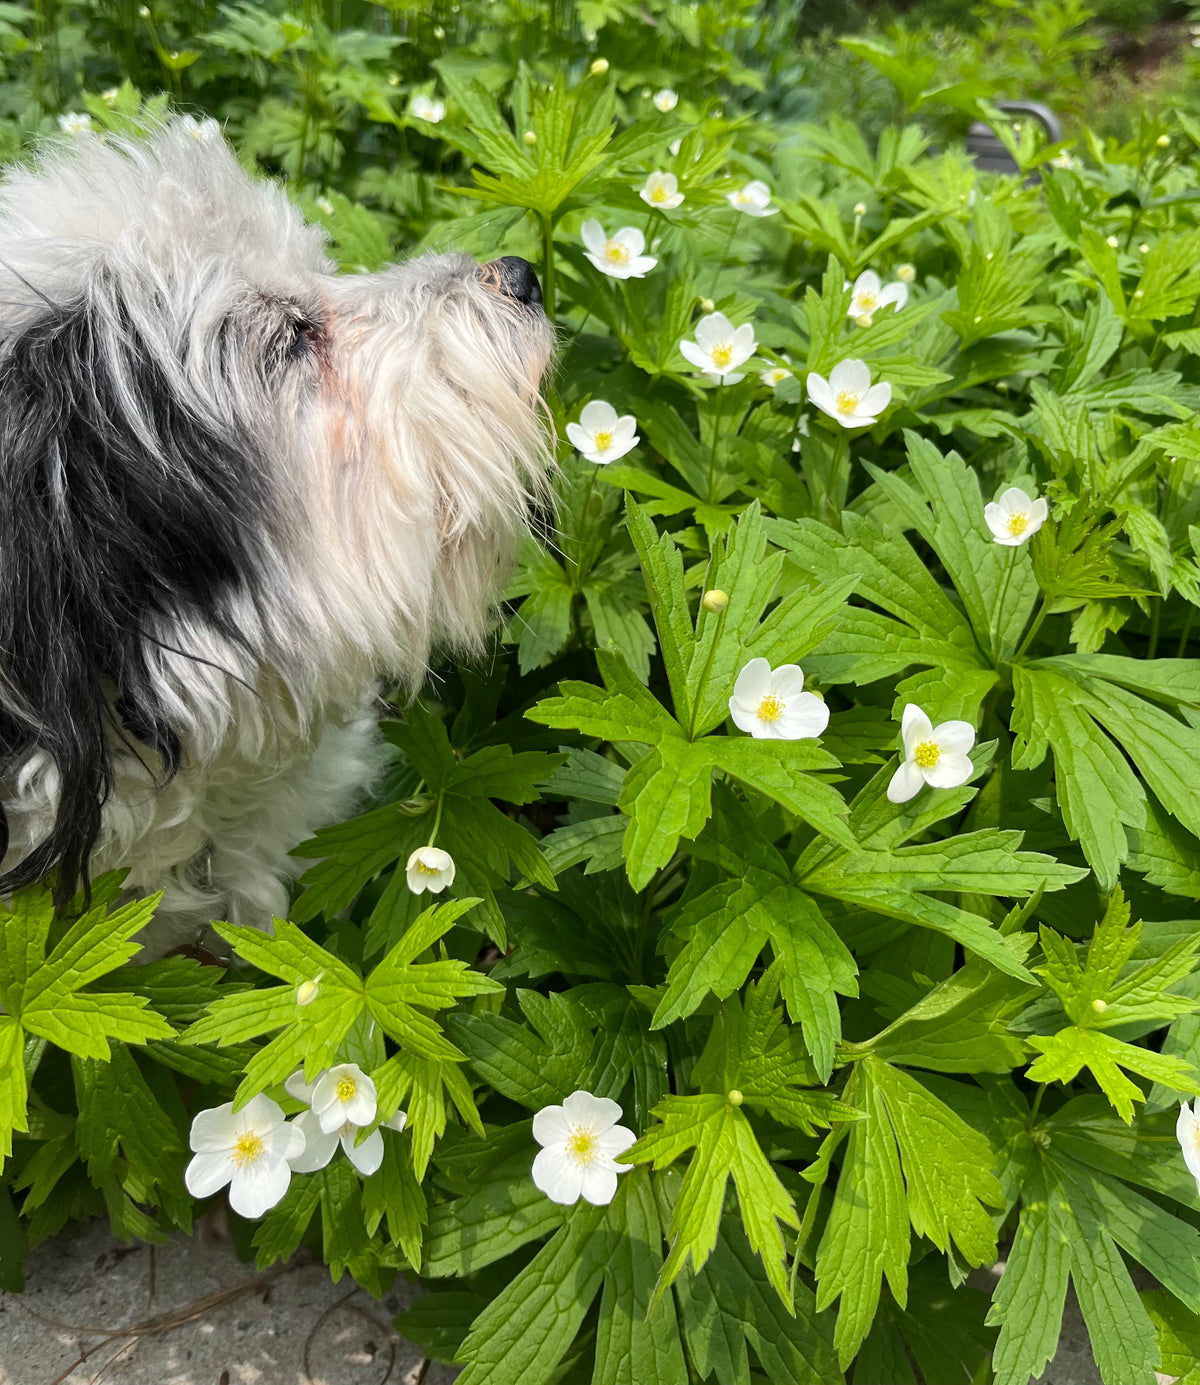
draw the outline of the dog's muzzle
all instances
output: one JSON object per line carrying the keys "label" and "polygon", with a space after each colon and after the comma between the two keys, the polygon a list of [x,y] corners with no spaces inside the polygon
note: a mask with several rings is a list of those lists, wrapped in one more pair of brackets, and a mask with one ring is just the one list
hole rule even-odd
{"label": "dog's muzzle", "polygon": [[539,281],[531,265],[519,256],[504,256],[483,265],[479,273],[482,279],[501,293],[526,307],[537,308],[542,306],[543,299]]}

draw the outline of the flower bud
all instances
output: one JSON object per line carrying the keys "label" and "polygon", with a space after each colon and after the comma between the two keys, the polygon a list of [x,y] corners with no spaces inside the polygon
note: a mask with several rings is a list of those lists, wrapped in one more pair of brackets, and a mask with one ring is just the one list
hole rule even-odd
{"label": "flower bud", "polygon": [[393,73],[388,75],[387,84],[391,87],[396,87],[400,85],[400,78],[398,74]]}
{"label": "flower bud", "polygon": [[609,68],[608,60],[604,58],[598,58],[592,62],[589,69],[589,73],[594,76],[601,76],[608,72]]}
{"label": "flower bud", "polygon": [[526,146],[532,147],[537,144],[537,134],[532,130],[528,130],[524,133],[523,140]]}
{"label": "flower bud", "polygon": [[865,215],[867,211],[866,204],[860,201],[855,204],[853,208],[853,213],[855,217],[861,217]]}
{"label": "flower bud", "polygon": [[701,309],[707,313],[711,313],[715,307],[715,302],[710,298],[704,297],[699,300]]}
{"label": "flower bud", "polygon": [[854,319],[856,326],[862,329],[868,329],[872,324],[873,319],[871,314],[861,314]]}
{"label": "flower bud", "polygon": [[138,13],[139,17],[146,19],[150,17],[150,11],[148,7],[143,5],[139,6]]}
{"label": "flower bud", "polygon": [[735,1088],[730,1090],[727,1094],[727,1099],[730,1104],[737,1107],[743,1104],[744,1098],[743,1093],[739,1090]]}
{"label": "flower bud", "polygon": [[1159,148],[1167,148],[1171,142],[1170,136],[1164,133],[1157,137],[1156,144]]}
{"label": "flower bud", "polygon": [[712,589],[704,593],[700,603],[704,610],[713,613],[723,612],[729,604],[729,595],[721,589]]}
{"label": "flower bud", "polygon": [[445,38],[445,29],[440,25],[436,25],[433,30],[434,38],[440,41]]}
{"label": "flower bud", "polygon": [[914,265],[910,263],[905,263],[898,266],[896,270],[896,276],[899,281],[906,284],[914,282],[916,275],[916,269]]}
{"label": "flower bud", "polygon": [[1108,1006],[1104,999],[1096,998],[1091,1003],[1091,1009],[1098,1014],[1102,1014],[1107,1011]]}
{"label": "flower bud", "polygon": [[1106,243],[1109,247],[1114,249],[1118,248],[1120,243],[1117,237],[1113,235],[1111,235],[1106,238]]}
{"label": "flower bud", "polygon": [[303,982],[298,986],[296,994],[296,1003],[300,1006],[310,1005],[317,997],[319,988],[317,980],[310,979]]}
{"label": "flower bud", "polygon": [[1144,254],[1148,254],[1151,248],[1148,243],[1143,242],[1139,246],[1139,253]]}

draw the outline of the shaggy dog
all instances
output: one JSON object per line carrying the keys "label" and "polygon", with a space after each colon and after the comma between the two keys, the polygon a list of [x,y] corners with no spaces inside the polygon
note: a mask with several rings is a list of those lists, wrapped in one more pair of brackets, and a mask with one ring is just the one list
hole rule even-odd
{"label": "shaggy dog", "polygon": [[430,255],[374,273],[337,277],[322,242],[278,187],[248,178],[212,125],[183,118],[141,142],[78,137],[0,183],[0,785],[2,892],[55,873],[60,903],[97,871],[125,866],[129,892],[166,891],[160,913],[176,942],[213,917],[264,926],[286,911],[291,848],[321,826],[346,816],[380,764],[373,703],[381,676],[419,687],[433,649],[476,650],[494,612],[499,578],[546,484],[548,450],[537,390],[552,345],[535,274],[513,256],[482,267],[463,254]]}

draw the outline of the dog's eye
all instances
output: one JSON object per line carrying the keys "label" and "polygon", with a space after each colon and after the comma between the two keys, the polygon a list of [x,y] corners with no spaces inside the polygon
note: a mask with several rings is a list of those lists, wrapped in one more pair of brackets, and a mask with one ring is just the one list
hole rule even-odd
{"label": "dog's eye", "polygon": [[310,352],[317,329],[315,324],[305,318],[291,322],[285,349],[285,356],[290,362],[302,359]]}

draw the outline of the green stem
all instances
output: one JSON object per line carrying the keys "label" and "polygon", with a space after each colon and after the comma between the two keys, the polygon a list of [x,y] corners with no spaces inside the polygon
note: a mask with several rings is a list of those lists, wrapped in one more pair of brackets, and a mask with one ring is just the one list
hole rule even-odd
{"label": "green stem", "polygon": [[716,503],[714,492],[714,482],[717,454],[724,413],[722,406],[724,382],[723,378],[718,385],[716,412],[714,423],[713,441],[709,461],[706,499],[711,503]]}
{"label": "green stem", "polygon": [[541,215],[543,242],[543,279],[542,284],[544,312],[552,324],[556,315],[556,277],[553,238],[554,224],[550,215]]}
{"label": "green stem", "polygon": [[1180,637],[1176,657],[1181,658],[1185,657],[1188,640],[1196,611],[1196,607],[1189,607]]}
{"label": "green stem", "polygon": [[989,641],[993,662],[998,662],[1000,653],[1000,642],[1003,625],[1003,613],[1006,596],[1017,561],[1019,549],[1014,546],[1009,550],[1009,561],[1005,571],[998,599],[993,611],[993,620],[989,620]]}
{"label": "green stem", "polygon": [[[689,720],[688,741],[695,740],[697,717],[702,705],[715,656],[721,637],[728,607],[717,614],[717,626],[710,645],[701,679],[698,684]],[[711,555],[708,569],[711,570]],[[707,575],[704,590],[707,589]]]}
{"label": "green stem", "polygon": [[428,847],[432,847],[436,844],[436,839],[440,826],[444,801],[444,793],[439,793],[434,822],[430,838],[427,844]]}
{"label": "green stem", "polygon": [[1045,1084],[1039,1084],[1034,1099],[1030,1112],[1028,1124],[1028,1128],[1032,1128],[1036,1123],[1041,1104],[1046,1088]]}
{"label": "green stem", "polygon": [[1161,597],[1154,599],[1152,614],[1147,657],[1151,659],[1155,658],[1158,644],[1162,602]]}
{"label": "green stem", "polygon": [[710,297],[715,299],[721,273],[727,267],[726,263],[737,233],[739,213],[734,209],[730,233],[718,262]]}
{"label": "green stem", "polygon": [[1048,613],[1046,600],[1044,593],[1033,622],[1015,653],[1014,660],[1019,659],[1023,656],[1041,627]]}

